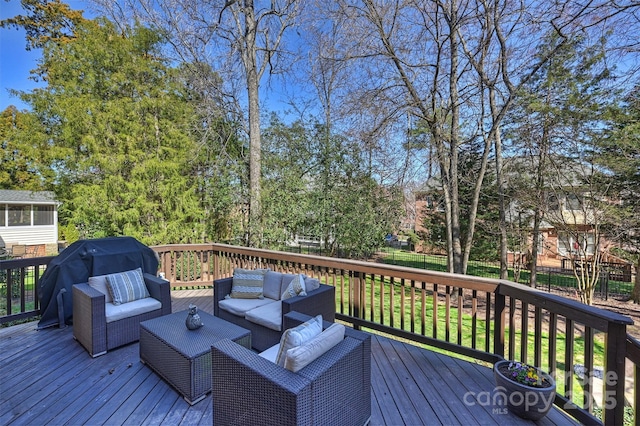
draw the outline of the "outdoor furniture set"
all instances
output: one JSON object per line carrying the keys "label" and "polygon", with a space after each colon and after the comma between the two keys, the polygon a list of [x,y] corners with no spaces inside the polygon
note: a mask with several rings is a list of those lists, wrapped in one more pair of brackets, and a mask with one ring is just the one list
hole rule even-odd
{"label": "outdoor furniture set", "polygon": [[285,274],[263,269],[247,270],[237,268],[233,277],[214,281],[214,316],[200,311],[201,328],[189,329],[185,324],[188,310],[171,314],[170,290],[168,281],[136,270],[89,278],[88,283],[73,285],[74,338],[94,357],[116,347],[139,340],[141,360],[176,389],[189,404],[196,404],[212,391],[214,424],[366,424],[371,414],[370,386],[371,374],[370,336],[334,322],[335,310],[335,288],[299,274]]}

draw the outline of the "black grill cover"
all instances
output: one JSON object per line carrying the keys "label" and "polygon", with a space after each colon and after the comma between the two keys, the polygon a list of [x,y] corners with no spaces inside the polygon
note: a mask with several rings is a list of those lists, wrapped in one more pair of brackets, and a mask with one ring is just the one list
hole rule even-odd
{"label": "black grill cover", "polygon": [[59,324],[57,296],[63,288],[67,292],[63,294],[64,320],[66,324],[72,324],[72,284],[86,283],[89,277],[126,271],[141,267],[144,272],[156,275],[158,267],[158,257],[153,250],[132,237],[110,237],[108,238],[76,241],[65,249],[49,263],[38,284],[38,292],[40,301],[41,319],[38,325],[39,329]]}

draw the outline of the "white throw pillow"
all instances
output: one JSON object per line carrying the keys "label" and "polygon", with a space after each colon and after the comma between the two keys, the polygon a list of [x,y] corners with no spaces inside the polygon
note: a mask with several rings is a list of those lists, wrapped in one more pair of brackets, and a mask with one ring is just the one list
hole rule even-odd
{"label": "white throw pillow", "polygon": [[287,351],[292,348],[303,344],[322,332],[322,315],[319,315],[301,324],[296,327],[285,330],[280,341],[280,347],[276,359],[276,363],[281,366],[284,367],[285,360]]}
{"label": "white throw pillow", "polygon": [[343,324],[335,323],[321,333],[302,345],[298,346],[287,351],[284,367],[293,372],[297,372],[325,353],[344,339],[345,329]]}
{"label": "white throw pillow", "polygon": [[283,293],[280,300],[283,300],[300,295],[301,296],[306,296],[304,275],[298,273],[293,279]]}

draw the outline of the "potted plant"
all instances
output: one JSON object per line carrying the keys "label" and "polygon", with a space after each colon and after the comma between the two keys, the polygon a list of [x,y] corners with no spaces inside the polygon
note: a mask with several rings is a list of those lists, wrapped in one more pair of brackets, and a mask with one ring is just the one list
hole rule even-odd
{"label": "potted plant", "polygon": [[502,360],[494,364],[494,376],[496,383],[496,392],[503,392],[509,410],[522,418],[533,420],[539,420],[547,414],[554,402],[556,393],[556,384],[554,379],[548,374],[528,364],[506,360]]}

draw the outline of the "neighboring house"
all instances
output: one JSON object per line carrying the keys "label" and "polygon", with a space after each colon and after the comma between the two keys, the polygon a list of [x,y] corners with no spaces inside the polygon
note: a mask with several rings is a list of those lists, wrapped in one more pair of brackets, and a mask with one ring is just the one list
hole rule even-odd
{"label": "neighboring house", "polygon": [[19,190],[0,190],[0,248],[4,245],[9,253],[13,251],[18,255],[23,257],[32,256],[42,256],[58,253],[58,219],[57,210],[59,203],[55,200],[53,192],[38,192]]}
{"label": "neighboring house", "polygon": [[[604,235],[600,235],[599,247],[596,248],[595,224],[603,220],[595,210],[588,208],[590,195],[585,187],[581,184],[582,179],[588,181],[592,170],[576,161],[555,159],[563,166],[563,174],[547,177],[549,185],[545,215],[540,226],[540,233],[538,243],[538,259],[542,264],[559,265],[562,260],[572,258],[579,252],[591,257],[598,250],[602,253],[607,253],[612,244]],[[415,230],[419,233],[426,231],[423,225],[425,216],[435,213],[442,214],[444,210],[438,197],[441,192],[440,183],[433,177],[418,190],[414,191],[415,205]],[[531,246],[530,230],[533,224],[533,211],[522,206],[517,193],[510,196],[506,214],[507,222],[523,230],[529,237],[522,252],[514,250],[509,252],[509,262],[513,261],[514,257],[525,255]],[[525,172],[533,169],[532,160],[522,157],[515,157],[506,161],[504,170],[507,188],[511,185],[522,186],[525,181],[534,179]],[[493,172],[488,172],[485,179],[493,178]],[[425,247],[432,252],[434,247]]]}

